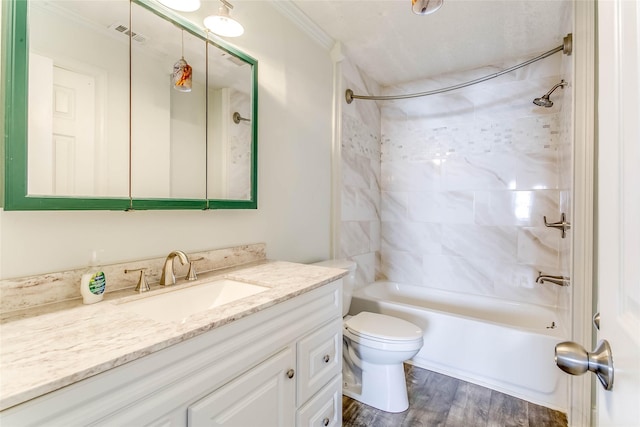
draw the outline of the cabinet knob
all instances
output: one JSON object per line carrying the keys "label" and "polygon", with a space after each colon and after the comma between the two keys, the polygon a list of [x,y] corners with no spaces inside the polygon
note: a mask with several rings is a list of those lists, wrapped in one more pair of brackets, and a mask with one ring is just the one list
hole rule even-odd
{"label": "cabinet knob", "polygon": [[328,426],[330,421],[331,420],[327,417],[323,419],[323,424],[324,426]]}
{"label": "cabinet knob", "polygon": [[293,378],[295,374],[295,371],[293,369],[289,369],[286,374],[289,379]]}
{"label": "cabinet knob", "polygon": [[329,363],[330,359],[330,355],[328,354],[326,354],[323,358],[323,359],[325,363]]}

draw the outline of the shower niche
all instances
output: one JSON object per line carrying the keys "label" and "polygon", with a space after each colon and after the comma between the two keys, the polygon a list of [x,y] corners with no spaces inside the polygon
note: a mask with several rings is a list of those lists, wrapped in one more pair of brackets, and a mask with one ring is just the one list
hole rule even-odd
{"label": "shower niche", "polygon": [[[7,54],[6,99],[25,101],[8,103],[5,147],[5,210],[103,209],[122,210],[149,209],[256,209],[257,178],[257,61],[204,31],[183,17],[151,0],[77,2],[64,0],[3,2],[5,39],[14,42]],[[188,64],[190,91],[175,85],[174,68],[179,63]],[[236,123],[234,115],[244,118]]]}

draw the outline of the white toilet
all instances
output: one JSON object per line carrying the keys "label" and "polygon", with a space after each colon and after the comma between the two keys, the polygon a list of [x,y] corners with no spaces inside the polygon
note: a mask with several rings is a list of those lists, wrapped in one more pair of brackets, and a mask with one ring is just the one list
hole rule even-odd
{"label": "white toilet", "polygon": [[402,412],[408,408],[408,398],[404,372],[403,362],[415,356],[423,345],[423,331],[417,326],[407,321],[387,315],[367,312],[362,312],[353,316],[347,316],[355,283],[356,263],[348,260],[333,260],[314,264],[327,267],[346,269],[350,273],[343,278],[343,394],[368,405],[387,412]]}

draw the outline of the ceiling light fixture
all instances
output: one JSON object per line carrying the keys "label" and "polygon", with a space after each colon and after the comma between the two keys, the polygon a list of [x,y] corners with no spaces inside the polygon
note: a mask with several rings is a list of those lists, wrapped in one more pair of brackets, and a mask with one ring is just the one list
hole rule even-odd
{"label": "ceiling light fixture", "polygon": [[425,15],[433,13],[437,11],[443,5],[443,0],[412,0],[412,9],[413,13],[420,15]]}
{"label": "ceiling light fixture", "polygon": [[200,0],[158,0],[158,2],[167,7],[178,11],[187,12],[193,12],[199,9],[201,4]]}
{"label": "ceiling light fixture", "polygon": [[218,35],[226,37],[238,37],[244,33],[244,28],[239,22],[230,17],[230,10],[234,8],[227,0],[221,0],[221,5],[218,11],[218,14],[209,16],[204,19],[204,26],[212,32]]}

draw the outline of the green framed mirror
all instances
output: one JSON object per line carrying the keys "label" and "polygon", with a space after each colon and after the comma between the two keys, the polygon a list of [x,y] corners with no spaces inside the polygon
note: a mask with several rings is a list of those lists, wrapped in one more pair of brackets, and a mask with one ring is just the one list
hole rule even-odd
{"label": "green framed mirror", "polygon": [[[10,210],[257,209],[257,61],[205,32],[179,15],[152,0],[99,0],[88,2],[61,0],[10,0],[3,3],[3,79],[5,117],[4,162],[4,209]],[[177,90],[172,79],[175,65],[181,60],[187,61],[190,71],[190,91]]]}

